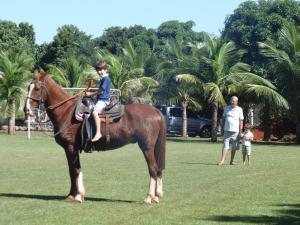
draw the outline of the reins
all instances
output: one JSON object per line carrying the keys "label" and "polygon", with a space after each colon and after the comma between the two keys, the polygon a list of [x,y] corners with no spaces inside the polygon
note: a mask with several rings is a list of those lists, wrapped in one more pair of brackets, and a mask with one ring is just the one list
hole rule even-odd
{"label": "reins", "polygon": [[75,98],[83,93],[84,93],[84,91],[80,91],[80,92],[70,97],[65,100],[62,101],[58,103],[47,107],[46,109],[48,109],[52,110],[58,107],[71,100]]}
{"label": "reins", "polygon": [[63,100],[63,101],[51,106],[48,106],[47,109],[51,109],[52,110],[62,105],[68,101],[73,99],[89,90],[93,84],[93,80],[90,80],[88,86],[85,90],[81,91],[78,93],[70,97],[65,100]]}

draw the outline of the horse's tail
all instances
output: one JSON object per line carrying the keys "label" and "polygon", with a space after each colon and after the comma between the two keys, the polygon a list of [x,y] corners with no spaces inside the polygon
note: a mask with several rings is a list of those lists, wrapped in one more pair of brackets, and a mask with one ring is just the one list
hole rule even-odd
{"label": "horse's tail", "polygon": [[164,117],[160,112],[161,118],[160,127],[158,137],[155,146],[155,157],[157,162],[158,168],[158,176],[160,176],[163,169],[165,169],[165,160],[166,142],[166,135],[167,129],[166,122]]}

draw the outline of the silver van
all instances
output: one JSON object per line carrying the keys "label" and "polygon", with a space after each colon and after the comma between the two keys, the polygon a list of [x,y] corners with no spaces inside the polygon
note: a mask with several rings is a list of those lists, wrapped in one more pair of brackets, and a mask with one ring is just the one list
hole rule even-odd
{"label": "silver van", "polygon": [[[194,137],[198,135],[201,137],[210,137],[211,135],[211,128],[212,122],[211,120],[204,117],[201,117],[193,112],[188,110],[187,113],[187,132],[189,136]],[[182,126],[183,122],[182,113],[182,109],[180,106],[176,106],[156,105],[158,106],[154,106],[161,111],[165,118],[167,123],[167,133],[170,134],[182,134]]]}

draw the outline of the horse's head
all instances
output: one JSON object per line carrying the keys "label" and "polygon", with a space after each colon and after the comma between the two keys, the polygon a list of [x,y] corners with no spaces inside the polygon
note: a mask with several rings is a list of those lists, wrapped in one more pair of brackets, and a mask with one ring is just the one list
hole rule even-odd
{"label": "horse's head", "polygon": [[33,78],[28,87],[28,94],[26,98],[25,113],[30,115],[33,116],[33,114],[32,109],[37,108],[38,108],[47,101],[47,96],[45,82],[45,77],[46,75],[41,73],[40,71],[36,69],[33,73]]}

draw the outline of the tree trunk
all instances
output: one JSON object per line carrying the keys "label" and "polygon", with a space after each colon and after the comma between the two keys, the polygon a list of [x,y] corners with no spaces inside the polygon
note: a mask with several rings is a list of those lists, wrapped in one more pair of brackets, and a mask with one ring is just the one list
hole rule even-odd
{"label": "tree trunk", "polygon": [[187,137],[187,109],[186,111],[187,106],[187,102],[185,101],[183,101],[182,104],[183,111],[182,114],[183,114],[182,116],[183,120],[182,129],[182,135],[183,137]]}
{"label": "tree trunk", "polygon": [[270,114],[270,108],[268,104],[265,104],[265,108],[262,110],[264,110],[263,115],[263,126],[264,136],[263,140],[265,141],[269,141],[271,136],[271,122],[272,122]]}
{"label": "tree trunk", "polygon": [[299,143],[300,143],[300,122],[297,122],[296,127],[296,142]]}
{"label": "tree trunk", "polygon": [[217,127],[218,111],[218,104],[217,102],[213,102],[212,105],[212,119],[211,136],[211,141],[213,142],[217,142]]}
{"label": "tree trunk", "polygon": [[15,103],[15,101],[13,101],[12,104],[11,108],[12,106],[11,116],[7,119],[9,119],[8,122],[8,134],[11,135],[15,134],[15,106],[16,108]]}

